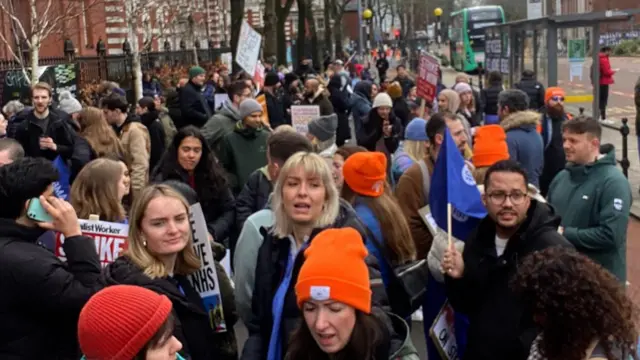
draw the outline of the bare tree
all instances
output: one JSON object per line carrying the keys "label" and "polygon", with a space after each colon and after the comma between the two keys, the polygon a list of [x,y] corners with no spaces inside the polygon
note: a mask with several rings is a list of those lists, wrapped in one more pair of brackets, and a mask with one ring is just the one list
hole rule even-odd
{"label": "bare tree", "polygon": [[277,46],[277,58],[281,65],[286,62],[286,53],[287,49],[286,38],[285,26],[292,7],[294,3],[294,0],[287,0],[282,4],[280,4],[280,1],[276,1],[275,7],[277,22],[276,30]]}
{"label": "bare tree", "polygon": [[279,7],[276,0],[265,0],[264,22],[263,35],[263,46],[264,44],[263,52],[264,59],[272,56],[277,55],[278,49],[278,41],[277,36],[274,36],[277,31],[276,28],[278,24],[277,18],[276,7],[277,5]]}
{"label": "bare tree", "polygon": [[[71,0],[64,2],[57,0],[48,0],[44,1],[34,0],[0,0],[0,15],[6,16],[10,21],[13,38],[7,36],[4,32],[0,30],[0,39],[11,56],[20,66],[26,79],[32,84],[38,81],[39,54],[41,43],[54,33],[62,33],[66,26],[70,21],[82,16],[92,7],[99,3],[103,4],[102,0],[91,0],[90,2]],[[29,51],[29,59],[24,59],[18,44],[26,44]],[[19,9],[24,9],[24,5],[28,5],[28,19],[21,18]],[[29,75],[28,68],[32,69]]]}
{"label": "bare tree", "polygon": [[[236,48],[237,49],[240,31],[244,17],[245,0],[235,0],[230,1],[231,29],[231,45],[232,55],[235,61]],[[234,63],[233,67],[237,69],[237,64]]]}

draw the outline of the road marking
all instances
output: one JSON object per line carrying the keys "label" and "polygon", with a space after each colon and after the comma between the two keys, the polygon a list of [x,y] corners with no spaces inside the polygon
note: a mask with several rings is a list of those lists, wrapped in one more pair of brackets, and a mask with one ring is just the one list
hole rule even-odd
{"label": "road marking", "polygon": [[[586,85],[578,83],[566,82],[565,82],[561,80],[557,83],[568,85],[574,87],[588,89],[592,90],[594,88],[590,85]],[[630,93],[628,93],[617,91],[610,91],[610,95],[611,94],[628,98],[634,99],[634,95]]]}
{"label": "road marking", "polygon": [[565,103],[586,103],[593,102],[593,95],[566,95],[565,98]]}

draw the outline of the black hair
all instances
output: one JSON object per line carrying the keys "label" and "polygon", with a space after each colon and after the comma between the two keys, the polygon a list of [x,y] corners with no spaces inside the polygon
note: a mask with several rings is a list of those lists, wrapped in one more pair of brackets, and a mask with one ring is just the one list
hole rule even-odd
{"label": "black hair", "polygon": [[584,115],[565,121],[562,126],[563,131],[567,131],[571,133],[578,134],[587,134],[597,138],[601,140],[602,130],[602,126],[598,121],[591,117],[585,116]]}
{"label": "black hair", "polygon": [[188,137],[193,137],[198,139],[202,145],[202,151],[200,160],[194,169],[195,189],[204,207],[209,203],[220,199],[227,194],[223,194],[228,190],[228,185],[226,173],[216,159],[206,140],[199,129],[190,125],[179,129],[154,172],[154,179],[158,174],[164,180],[175,179],[176,172],[181,168],[178,162],[178,150],[183,140]]}
{"label": "black hair", "polygon": [[435,146],[435,137],[437,134],[441,134],[445,132],[446,128],[446,121],[444,115],[441,113],[434,113],[426,123],[425,128],[426,134],[431,144]]}
{"label": "black hair", "polygon": [[125,97],[122,96],[115,93],[111,93],[101,100],[101,104],[102,108],[105,108],[112,111],[118,109],[123,113],[127,113],[128,107],[128,103]]}
{"label": "black hair", "polygon": [[488,77],[487,79],[489,84],[501,84],[503,79],[502,74],[498,71],[491,71],[490,73],[489,71]]}
{"label": "black hair", "polygon": [[498,100],[498,108],[501,109],[505,107],[508,107],[510,113],[513,113],[527,110],[529,106],[529,98],[527,94],[521,90],[517,89],[507,89],[499,93]]}
{"label": "black hair", "polygon": [[156,106],[154,98],[149,96],[144,96],[146,97],[142,97],[138,102],[138,105],[143,108],[145,108],[149,111],[154,111],[156,110]]}
{"label": "black hair", "polygon": [[612,49],[612,47],[611,47],[607,45],[608,46],[603,46],[600,51],[604,53],[604,52],[611,51]]}
{"label": "black hair", "polygon": [[152,349],[157,348],[165,344],[173,335],[174,330],[175,326],[175,318],[173,313],[169,313],[169,315],[156,332],[151,338],[143,347],[134,358],[133,360],[145,360],[148,351]]}
{"label": "black hair", "polygon": [[14,161],[21,159],[25,156],[25,152],[23,147],[17,140],[10,138],[0,138],[0,151],[8,151],[10,159]]}
{"label": "black hair", "polygon": [[301,151],[308,152],[313,152],[313,147],[310,141],[304,136],[296,132],[282,131],[283,132],[272,133],[267,140],[267,146],[271,160],[283,164],[294,154]]}
{"label": "black hair", "polygon": [[229,98],[229,99],[233,101],[233,96],[242,96],[242,95],[245,90],[246,89],[250,89],[250,87],[246,82],[245,80],[236,80],[228,86],[227,90]]}
{"label": "black hair", "polygon": [[516,173],[522,175],[523,179],[524,179],[525,187],[528,186],[529,181],[528,176],[524,168],[517,162],[513,160],[508,159],[499,161],[490,166],[485,173],[484,184],[485,192],[488,188],[490,178],[493,173],[499,172],[503,172]]}
{"label": "black hair", "polygon": [[44,193],[47,188],[60,178],[57,170],[50,161],[43,158],[31,158],[28,157],[17,160],[10,164],[0,167],[0,204],[0,218],[16,220],[24,213],[24,208],[26,201],[33,198],[37,198]]}

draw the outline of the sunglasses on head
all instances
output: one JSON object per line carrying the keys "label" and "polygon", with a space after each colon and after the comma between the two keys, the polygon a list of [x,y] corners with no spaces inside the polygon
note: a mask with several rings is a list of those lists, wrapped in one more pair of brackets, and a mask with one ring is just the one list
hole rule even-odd
{"label": "sunglasses on head", "polygon": [[565,97],[563,96],[552,96],[551,99],[552,100],[556,102],[563,102],[565,101]]}

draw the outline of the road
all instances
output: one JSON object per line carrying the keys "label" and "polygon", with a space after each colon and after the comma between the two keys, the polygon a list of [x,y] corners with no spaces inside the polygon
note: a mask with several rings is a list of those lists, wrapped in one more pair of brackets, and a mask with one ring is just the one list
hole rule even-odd
{"label": "road", "polygon": [[[620,57],[613,57],[610,59],[612,67],[619,70],[614,77],[615,82],[610,88],[609,102],[608,106],[607,115],[619,125],[619,120],[624,117],[631,119],[635,118],[636,110],[633,99],[634,95],[633,93],[636,82],[640,79],[640,58]],[[569,64],[566,58],[561,58],[558,62],[558,75],[559,85],[563,87],[569,94],[574,95],[590,94],[592,91],[592,87],[589,73],[592,61],[585,61],[582,73],[582,79],[574,78],[572,82],[569,79]],[[591,103],[575,104],[577,106],[582,106],[586,107],[589,113],[591,109]]]}

